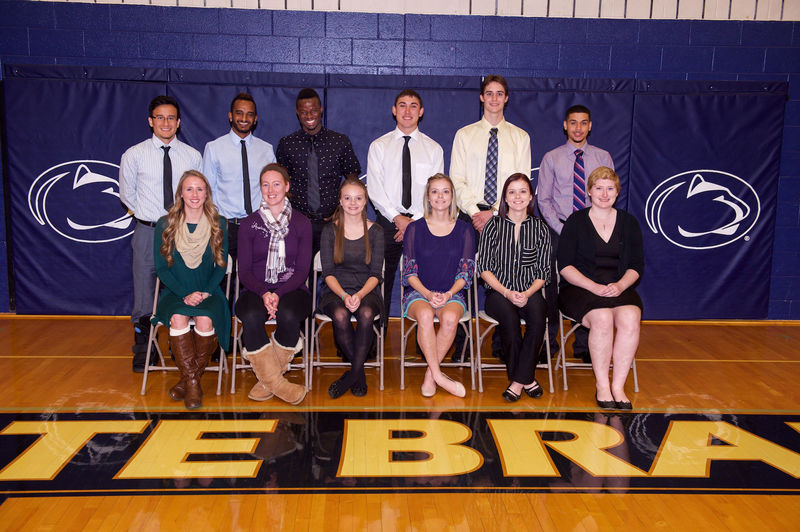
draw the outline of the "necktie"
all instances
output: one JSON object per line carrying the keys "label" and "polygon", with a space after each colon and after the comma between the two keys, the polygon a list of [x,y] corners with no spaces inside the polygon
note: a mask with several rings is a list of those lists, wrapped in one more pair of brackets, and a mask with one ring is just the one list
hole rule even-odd
{"label": "necktie", "polygon": [[164,208],[168,211],[174,202],[172,183],[172,167],[169,155],[170,146],[163,146],[161,147],[164,151],[163,164],[163,200]]}
{"label": "necktie", "polygon": [[411,204],[411,156],[409,146],[410,136],[404,136],[405,141],[404,143],[402,165],[402,206],[406,209],[410,208]]}
{"label": "necktie", "polygon": [[252,213],[250,182],[249,170],[246,143],[243,138],[241,141],[241,151],[243,174],[243,186],[244,204],[245,210],[248,215]]}
{"label": "necktie", "polygon": [[573,192],[573,211],[576,211],[585,208],[586,204],[585,174],[583,156],[583,150],[578,149],[573,152],[575,153]]}
{"label": "necktie", "polygon": [[308,189],[307,193],[309,210],[313,213],[318,211],[320,207],[320,198],[318,172],[318,156],[315,147],[315,141],[313,136],[310,139],[311,146],[307,161]]}
{"label": "necktie", "polygon": [[498,149],[497,128],[491,128],[488,144],[486,164],[485,187],[484,197],[487,204],[491,206],[495,203],[497,195],[497,173]]}

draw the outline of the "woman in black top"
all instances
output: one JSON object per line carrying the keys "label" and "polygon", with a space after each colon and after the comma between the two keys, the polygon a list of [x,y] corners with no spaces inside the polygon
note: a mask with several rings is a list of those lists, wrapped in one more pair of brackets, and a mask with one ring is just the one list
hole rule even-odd
{"label": "woman in black top", "polygon": [[[479,244],[478,270],[488,287],[485,302],[486,312],[497,321],[503,350],[506,356],[509,385],[502,395],[509,402],[517,401],[523,391],[532,398],[542,397],[543,390],[535,379],[536,357],[543,341],[547,306],[540,290],[549,276],[550,235],[546,224],[532,213],[534,208],[532,186],[526,174],[518,173],[509,176],[504,185],[500,202],[498,216],[492,217],[483,229]],[[526,321],[525,336],[522,335],[520,317]]]}
{"label": "woman in black top", "polygon": [[[358,178],[347,178],[340,188],[339,204],[333,216],[333,221],[324,228],[321,236],[320,255],[324,282],[319,308],[332,319],[335,340],[351,364],[351,369],[331,384],[328,391],[334,400],[350,390],[356,396],[363,396],[368,391],[363,366],[375,336],[373,329],[374,320],[380,315],[383,305],[379,287],[382,278],[383,258],[383,229],[366,219],[367,189]],[[355,332],[351,324],[351,315],[356,317]]]}
{"label": "woman in black top", "polygon": [[[601,408],[631,409],[632,405],[625,394],[624,387],[639,341],[642,302],[634,287],[641,275],[644,266],[642,236],[638,221],[627,212],[613,207],[620,188],[619,177],[608,167],[599,167],[588,176],[586,191],[592,202],[592,207],[575,212],[566,220],[559,240],[558,261],[561,277],[559,304],[562,312],[589,328],[589,344],[596,381],[596,401]],[[612,359],[614,366],[613,380],[609,383],[609,370]]]}

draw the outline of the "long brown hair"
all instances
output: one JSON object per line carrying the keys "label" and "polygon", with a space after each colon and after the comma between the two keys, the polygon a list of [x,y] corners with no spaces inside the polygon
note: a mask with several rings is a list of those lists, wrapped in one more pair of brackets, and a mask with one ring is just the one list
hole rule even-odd
{"label": "long brown hair", "polygon": [[210,184],[207,179],[201,172],[194,170],[185,171],[179,181],[177,187],[174,204],[169,210],[167,216],[167,226],[162,235],[162,242],[160,251],[170,268],[174,261],[172,254],[174,247],[175,234],[178,228],[185,222],[184,201],[181,194],[184,181],[190,177],[200,178],[206,188],[206,196],[203,208],[203,213],[211,227],[209,242],[216,264],[222,267],[226,267],[227,257],[223,257],[222,250],[223,235],[218,220],[218,211],[213,202]]}
{"label": "long brown hair", "polygon": [[515,173],[508,177],[503,187],[498,210],[498,214],[501,219],[507,216],[508,208],[508,204],[506,200],[506,195],[510,184],[516,181],[522,181],[527,184],[531,195],[531,200],[527,207],[527,214],[532,217],[535,216],[534,203],[534,194],[531,182],[527,175],[523,173]]}
{"label": "long brown hair", "polygon": [[[342,191],[345,187],[350,185],[355,186],[361,189],[366,200],[368,196],[367,190],[365,185],[362,181],[355,177],[347,177],[340,187],[339,196],[340,203],[337,207],[332,217],[332,222],[334,226],[335,239],[334,246],[334,264],[341,264],[344,259],[344,211],[341,205]],[[368,232],[368,224],[366,214],[366,203],[362,213],[362,219],[364,232],[365,252],[365,264],[371,263],[371,251]]]}

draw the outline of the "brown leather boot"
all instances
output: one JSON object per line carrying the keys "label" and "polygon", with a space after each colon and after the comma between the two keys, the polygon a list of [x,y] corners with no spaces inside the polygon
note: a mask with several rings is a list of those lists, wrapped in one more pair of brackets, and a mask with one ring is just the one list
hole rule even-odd
{"label": "brown leather boot", "polygon": [[[190,330],[182,335],[169,337],[171,349],[180,372],[181,377],[178,383],[169,392],[171,397],[176,400],[183,398],[187,408],[196,408],[196,406],[190,406],[186,396],[188,389],[188,384],[194,376],[195,370],[196,349],[195,344],[194,335]],[[176,395],[172,395],[175,391]]]}
{"label": "brown leather boot", "polygon": [[186,394],[184,398],[186,407],[190,409],[198,408],[202,406],[202,391],[200,383],[203,374],[217,345],[217,339],[216,334],[205,336],[199,335],[195,329],[194,338],[196,349],[193,378],[186,381]]}
{"label": "brown leather boot", "polygon": [[[258,379],[265,387],[264,389],[272,392],[277,397],[293,405],[300,404],[307,393],[306,387],[300,385],[291,383],[282,376],[283,372],[282,365],[269,349],[270,344],[256,351],[250,352],[243,352],[243,357],[249,361]],[[258,392],[255,386],[251,393]]]}

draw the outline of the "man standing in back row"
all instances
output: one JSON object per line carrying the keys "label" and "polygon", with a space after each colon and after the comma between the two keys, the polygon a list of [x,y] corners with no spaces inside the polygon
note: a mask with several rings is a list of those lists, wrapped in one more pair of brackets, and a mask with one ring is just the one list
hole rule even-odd
{"label": "man standing in back row", "polygon": [[[501,75],[489,75],[484,78],[481,84],[480,100],[483,108],[483,116],[481,120],[458,130],[454,139],[451,157],[450,176],[455,186],[458,206],[462,213],[461,218],[472,224],[476,231],[476,243],[484,226],[497,211],[504,183],[509,176],[517,172],[531,176],[531,143],[528,133],[504,120],[504,111],[509,98],[508,84]],[[460,361],[460,355],[465,337],[463,329],[458,327],[455,342],[454,361]],[[502,358],[499,340],[496,329],[492,342],[493,355]]]}
{"label": "man standing in back row", "polygon": [[423,196],[428,178],[443,171],[443,149],[439,144],[419,130],[418,125],[424,113],[421,96],[411,88],[398,93],[391,111],[398,125],[395,129],[373,141],[369,147],[367,173],[367,181],[369,196],[376,213],[376,221],[384,228],[384,291],[385,317],[390,316],[392,295],[396,271],[403,249],[403,236],[406,228],[412,221],[423,217]]}
{"label": "man standing in back row", "polygon": [[[548,305],[549,333],[551,347],[557,345],[559,311],[558,302],[558,289],[556,279],[556,258],[559,238],[564,222],[573,212],[590,206],[591,202],[589,197],[586,193],[585,180],[597,167],[605,166],[614,169],[612,158],[608,152],[587,143],[592,126],[590,109],[582,105],[573,105],[566,110],[563,126],[567,138],[567,142],[545,154],[540,165],[537,192],[539,210],[551,230],[552,253],[551,258],[551,278],[546,288],[546,300]],[[588,345],[588,330],[584,326],[575,331],[573,354],[587,363],[591,362]]]}
{"label": "man standing in back row", "polygon": [[226,218],[228,223],[229,253],[235,262],[237,257],[238,245],[238,228],[243,219],[260,207],[262,197],[260,187],[260,172],[268,164],[276,162],[272,145],[256,137],[252,133],[257,127],[258,117],[255,101],[249,93],[243,92],[236,95],[232,101],[228,117],[231,128],[228,133],[206,144],[203,156],[203,172],[210,184],[214,202],[218,208],[220,215]]}
{"label": "man standing in back row", "polygon": [[302,129],[280,139],[276,152],[277,162],[287,169],[291,178],[291,195],[290,200],[293,207],[308,217],[312,224],[313,235],[312,248],[312,258],[319,250],[322,230],[329,220],[339,203],[339,186],[345,177],[358,177],[361,168],[350,141],[346,135],[332,131],[322,126],[323,107],[316,91],[310,88],[304,88],[298,94],[296,101],[296,112]]}
{"label": "man standing in back row", "polygon": [[158,96],[150,102],[148,110],[148,123],[153,133],[152,137],[126,150],[121,159],[119,176],[120,198],[137,220],[132,240],[134,304],[131,313],[135,336],[133,363],[133,372],[143,372],[147,353],[147,344],[155,288],[154,243],[154,229],[159,218],[165,215],[174,202],[176,187],[183,173],[188,170],[200,170],[202,165],[200,152],[176,138],[180,125],[180,109],[177,101],[169,96]]}

